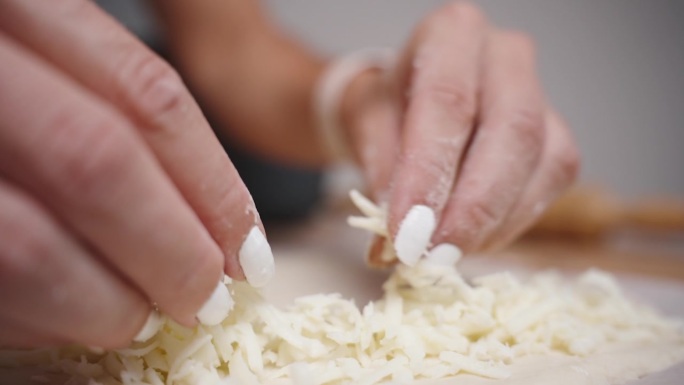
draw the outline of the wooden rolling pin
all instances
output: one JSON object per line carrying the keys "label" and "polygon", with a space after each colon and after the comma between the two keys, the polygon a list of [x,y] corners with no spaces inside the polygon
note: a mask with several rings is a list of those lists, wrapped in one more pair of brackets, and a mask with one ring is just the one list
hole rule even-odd
{"label": "wooden rolling pin", "polygon": [[601,188],[584,186],[569,191],[551,206],[535,226],[528,231],[527,235],[536,236],[555,236],[581,238],[599,238],[612,232],[620,230],[634,230],[652,233],[684,233],[684,200],[669,197],[645,199],[632,204],[623,203],[613,194]]}

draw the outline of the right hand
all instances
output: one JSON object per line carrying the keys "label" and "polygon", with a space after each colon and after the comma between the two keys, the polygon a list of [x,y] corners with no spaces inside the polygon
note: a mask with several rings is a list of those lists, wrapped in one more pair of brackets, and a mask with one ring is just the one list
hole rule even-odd
{"label": "right hand", "polygon": [[[386,74],[376,71],[363,73],[352,82],[342,107],[342,115],[356,160],[361,165],[376,199],[388,203],[388,230],[398,258],[407,265],[415,264],[422,256],[442,261],[457,261],[461,254],[488,251],[506,246],[538,220],[548,205],[573,183],[579,168],[579,155],[571,132],[554,111],[544,95],[536,66],[534,43],[523,33],[498,29],[475,5],[456,1],[437,9],[419,24],[399,56],[395,67]],[[370,255],[371,262],[375,262],[376,241]]]}
{"label": "right hand", "polygon": [[0,346],[25,347],[75,343],[106,348],[125,346],[140,329],[152,310],[152,303],[180,324],[195,325],[196,315],[226,273],[236,279],[245,279],[259,287],[272,276],[273,259],[252,199],[192,97],[174,71],[89,0],[42,1],[5,0],[0,5],[0,232]]}

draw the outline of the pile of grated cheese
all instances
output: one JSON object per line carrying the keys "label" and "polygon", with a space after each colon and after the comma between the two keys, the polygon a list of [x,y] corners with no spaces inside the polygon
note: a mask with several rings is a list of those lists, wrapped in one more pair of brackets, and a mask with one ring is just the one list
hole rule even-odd
{"label": "pile of grated cheese", "polygon": [[[229,316],[217,326],[188,329],[166,319],[158,332],[147,341],[136,343],[129,348],[100,354],[79,349],[67,349],[25,354],[15,362],[41,361],[47,369],[69,374],[69,384],[110,385],[191,385],[284,383],[302,385],[342,384],[370,385],[383,382],[408,384],[417,379],[436,379],[466,373],[494,379],[504,379],[510,376],[509,365],[520,357],[555,352],[581,356],[590,354],[605,344],[616,342],[658,341],[666,334],[682,337],[680,325],[627,300],[614,280],[607,273],[589,271],[570,284],[553,272],[537,275],[524,282],[507,273],[488,275],[466,281],[453,266],[439,266],[422,262],[413,267],[399,266],[385,284],[383,298],[359,309],[354,302],[335,294],[299,297],[289,309],[280,309],[269,303],[254,289],[243,283],[226,281],[237,303]],[[384,230],[383,211],[356,195],[355,200],[367,217],[351,221],[381,234]]]}

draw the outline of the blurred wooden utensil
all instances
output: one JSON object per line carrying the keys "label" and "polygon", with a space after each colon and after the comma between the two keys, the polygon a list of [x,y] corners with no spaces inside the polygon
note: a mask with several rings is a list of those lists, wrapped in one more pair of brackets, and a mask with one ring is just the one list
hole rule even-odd
{"label": "blurred wooden utensil", "polygon": [[528,232],[528,236],[549,236],[596,239],[618,230],[634,230],[652,233],[675,233],[684,232],[684,199],[679,199],[672,197],[657,197],[644,199],[633,203],[622,202],[618,197],[602,188],[589,186],[581,186],[571,190],[556,201]]}

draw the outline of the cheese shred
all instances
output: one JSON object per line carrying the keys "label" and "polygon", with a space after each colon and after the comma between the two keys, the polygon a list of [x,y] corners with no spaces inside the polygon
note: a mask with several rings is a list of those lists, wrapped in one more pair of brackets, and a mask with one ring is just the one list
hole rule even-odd
{"label": "cheese shred", "polygon": [[[384,297],[361,308],[337,294],[313,295],[299,298],[288,309],[280,309],[269,303],[254,289],[243,283],[226,281],[236,303],[234,309],[221,324],[187,329],[166,318],[158,332],[147,341],[135,343],[127,349],[99,353],[78,348],[0,353],[0,366],[35,365],[42,369],[36,380],[52,373],[64,374],[67,385],[250,385],[280,383],[301,385],[407,383],[420,379],[437,379],[466,373],[492,379],[504,379],[512,375],[509,366],[520,357],[556,352],[585,357],[607,343],[627,341],[652,342],[668,334],[684,340],[680,325],[627,300],[611,275],[595,270],[589,271],[570,284],[554,273],[539,274],[524,282],[507,273],[492,274],[465,281],[454,266],[438,266],[422,262],[413,267],[399,266],[383,286]],[[366,216],[350,222],[386,237],[384,211],[358,193],[353,193],[352,198]]]}

